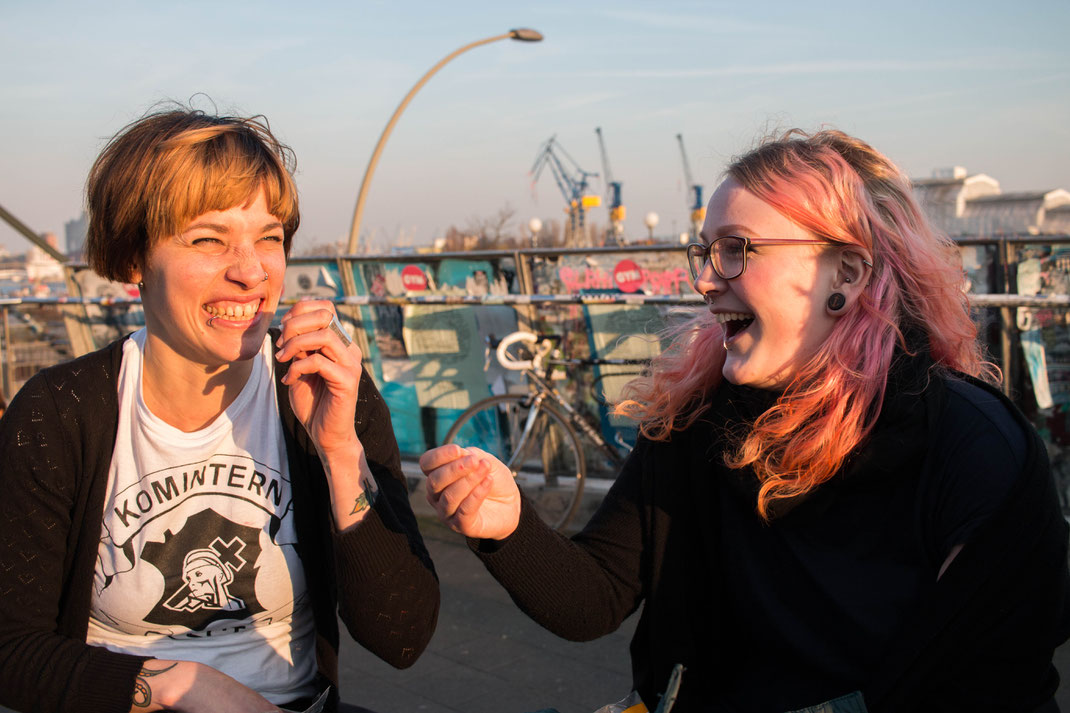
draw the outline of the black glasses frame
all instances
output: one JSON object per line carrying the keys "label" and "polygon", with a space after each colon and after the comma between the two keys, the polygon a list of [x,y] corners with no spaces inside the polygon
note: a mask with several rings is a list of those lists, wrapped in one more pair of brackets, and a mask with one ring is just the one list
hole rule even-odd
{"label": "black glasses frame", "polygon": [[[752,238],[740,236],[722,236],[708,244],[697,242],[689,243],[686,247],[686,251],[690,274],[693,282],[697,282],[699,276],[705,268],[706,264],[710,263],[716,275],[725,280],[736,279],[745,272],[747,264],[747,256],[751,245],[809,245],[830,244],[832,241],[817,239],[789,239],[767,238]],[[719,260],[714,258],[718,245],[724,246],[728,244],[724,241],[737,241],[741,243],[742,257],[739,270],[733,274],[728,274],[724,272],[719,264]]]}

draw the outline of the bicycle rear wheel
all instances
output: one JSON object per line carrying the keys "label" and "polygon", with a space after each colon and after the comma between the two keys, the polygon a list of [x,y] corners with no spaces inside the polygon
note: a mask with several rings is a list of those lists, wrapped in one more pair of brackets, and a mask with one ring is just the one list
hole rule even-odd
{"label": "bicycle rear wheel", "polygon": [[541,519],[555,529],[562,530],[569,524],[580,506],[585,478],[585,463],[582,448],[576,433],[558,409],[544,401],[539,406],[530,429],[525,435],[533,400],[530,395],[506,394],[483,399],[463,412],[447,433],[445,442],[467,447],[478,447],[499,458],[511,468],[520,488],[535,507]]}

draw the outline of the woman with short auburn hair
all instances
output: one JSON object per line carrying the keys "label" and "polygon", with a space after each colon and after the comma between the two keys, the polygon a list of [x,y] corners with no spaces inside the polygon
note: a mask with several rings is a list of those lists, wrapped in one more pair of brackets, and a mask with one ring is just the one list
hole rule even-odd
{"label": "woman with short auburn hair", "polygon": [[414,519],[387,406],[361,365],[362,355],[328,301],[302,301],[269,330],[280,302],[288,252],[300,219],[290,153],[260,119],[213,116],[179,107],[147,115],[116,134],[94,164],[87,184],[89,265],[105,278],[139,284],[146,326],[97,352],[37,373],[18,393],[0,424],[0,521],[6,523],[0,551],[0,704],[21,711],[157,711],[260,713],[283,710],[365,711],[338,701],[338,616],[357,642],[396,667],[410,666],[434,632],[439,602],[438,580]]}
{"label": "woman with short auburn hair", "polygon": [[225,210],[249,198],[262,188],[270,213],[282,221],[284,253],[288,256],[292,240],[300,222],[297,191],[291,173],[294,162],[292,152],[275,138],[261,118],[218,117],[198,112],[171,110],[148,115],[126,128],[122,142],[113,141],[106,146],[89,172],[86,191],[90,218],[85,245],[89,266],[106,279],[131,283],[150,246],[152,236],[172,235],[198,215],[209,210]]}
{"label": "woman with short auburn hair", "polygon": [[520,494],[508,469],[488,452],[448,445],[423,454],[429,499],[447,525],[472,538],[474,551],[527,615],[566,639],[587,640],[612,632],[631,614],[642,610],[631,648],[634,695],[614,710],[654,710],[676,664],[685,667],[674,711],[877,713],[937,711],[1054,711],[1058,676],[1052,665],[1053,650],[1070,635],[1066,521],[1058,505],[1043,443],[1029,422],[999,390],[999,371],[984,359],[969,312],[956,245],[930,228],[912,195],[911,183],[887,158],[859,139],[832,130],[775,136],[733,161],[710,201],[700,240],[686,248],[690,272],[707,308],[674,332],[676,338],[617,408],[640,421],[640,440],[592,520],[571,540],[547,528]]}

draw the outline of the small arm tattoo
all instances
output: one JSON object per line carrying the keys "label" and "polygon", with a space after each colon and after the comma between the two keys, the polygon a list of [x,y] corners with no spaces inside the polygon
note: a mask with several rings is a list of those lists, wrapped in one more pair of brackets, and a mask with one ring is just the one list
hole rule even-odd
{"label": "small arm tattoo", "polygon": [[378,495],[378,491],[373,479],[370,478],[364,481],[364,491],[355,500],[353,509],[350,514],[350,516],[371,508],[374,504]]}
{"label": "small arm tattoo", "polygon": [[142,668],[135,680],[134,690],[132,696],[132,702],[135,707],[148,708],[152,701],[152,692],[151,687],[146,679],[169,671],[175,667],[178,663],[173,663],[166,667],[161,669],[149,669],[146,664]]}
{"label": "small arm tattoo", "polygon": [[371,506],[367,493],[363,493],[356,498],[353,509],[350,514],[356,514],[370,508]]}

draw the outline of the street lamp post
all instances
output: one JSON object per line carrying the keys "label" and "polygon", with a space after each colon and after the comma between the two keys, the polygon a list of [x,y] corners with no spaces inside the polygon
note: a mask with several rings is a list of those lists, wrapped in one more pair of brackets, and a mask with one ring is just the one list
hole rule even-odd
{"label": "street lamp post", "polygon": [[648,212],[645,217],[644,221],[647,228],[648,228],[650,241],[653,242],[653,234],[654,228],[659,224],[659,217],[657,213],[653,212]]}
{"label": "street lamp post", "polygon": [[537,242],[538,234],[542,227],[542,222],[538,217],[534,217],[529,220],[528,226],[531,238],[531,247],[533,248],[537,247]]}
{"label": "street lamp post", "polygon": [[528,42],[539,42],[544,37],[533,29],[512,29],[504,34],[487,38],[465,45],[445,57],[436,64],[417,82],[403,99],[393,114],[380,136],[364,174],[358,195],[349,237],[347,251],[350,255],[357,251],[359,244],[359,232],[364,205],[372,176],[385,144],[398,119],[413,97],[440,68],[459,55],[473,48],[505,39],[511,39]]}

